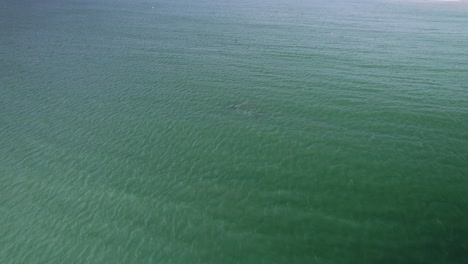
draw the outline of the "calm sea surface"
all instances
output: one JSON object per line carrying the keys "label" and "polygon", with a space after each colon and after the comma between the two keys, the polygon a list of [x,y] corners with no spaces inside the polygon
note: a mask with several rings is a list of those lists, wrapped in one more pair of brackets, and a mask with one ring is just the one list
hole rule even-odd
{"label": "calm sea surface", "polygon": [[375,263],[468,263],[468,2],[368,0],[331,1],[269,0],[42,0],[0,0],[0,263],[316,263],[320,264]]}

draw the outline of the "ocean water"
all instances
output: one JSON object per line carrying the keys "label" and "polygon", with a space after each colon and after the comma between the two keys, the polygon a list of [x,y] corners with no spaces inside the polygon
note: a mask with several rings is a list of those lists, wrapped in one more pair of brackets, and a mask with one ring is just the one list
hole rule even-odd
{"label": "ocean water", "polygon": [[468,263],[468,1],[326,0],[173,0],[0,0],[0,263],[406,263]]}

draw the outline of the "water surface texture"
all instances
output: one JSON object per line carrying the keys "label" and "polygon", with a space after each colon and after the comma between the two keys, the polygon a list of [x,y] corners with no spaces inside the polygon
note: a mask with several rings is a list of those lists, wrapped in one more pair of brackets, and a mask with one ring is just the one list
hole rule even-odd
{"label": "water surface texture", "polygon": [[273,0],[63,0],[0,0],[0,263],[316,263],[320,264],[377,263],[468,263],[468,1]]}

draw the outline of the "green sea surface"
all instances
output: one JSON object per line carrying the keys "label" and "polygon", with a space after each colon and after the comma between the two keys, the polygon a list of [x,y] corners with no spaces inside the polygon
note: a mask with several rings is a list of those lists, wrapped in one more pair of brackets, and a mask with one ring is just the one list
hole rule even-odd
{"label": "green sea surface", "polygon": [[325,0],[41,0],[0,0],[0,263],[315,263],[320,264],[379,263],[468,263],[468,1]]}

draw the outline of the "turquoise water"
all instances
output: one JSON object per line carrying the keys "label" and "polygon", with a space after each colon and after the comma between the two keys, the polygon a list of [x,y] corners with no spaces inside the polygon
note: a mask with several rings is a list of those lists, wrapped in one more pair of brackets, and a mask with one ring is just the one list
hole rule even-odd
{"label": "turquoise water", "polygon": [[406,1],[346,1],[220,0],[180,1],[120,0],[18,1],[0,0],[0,263],[468,263],[468,2]]}

